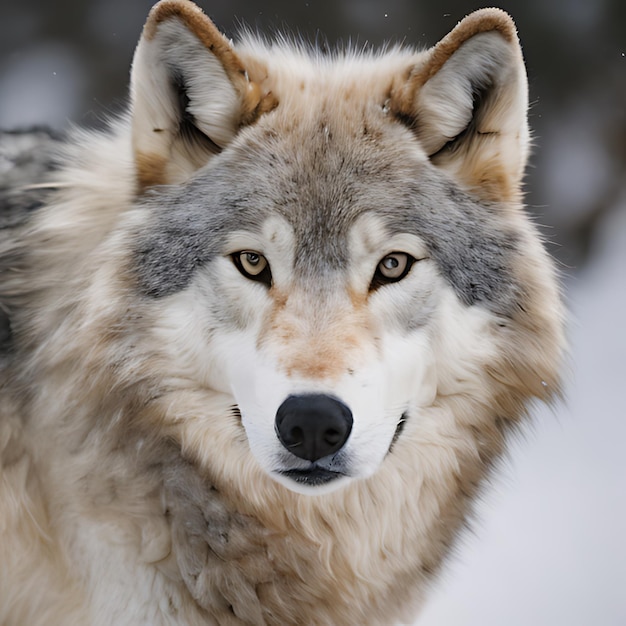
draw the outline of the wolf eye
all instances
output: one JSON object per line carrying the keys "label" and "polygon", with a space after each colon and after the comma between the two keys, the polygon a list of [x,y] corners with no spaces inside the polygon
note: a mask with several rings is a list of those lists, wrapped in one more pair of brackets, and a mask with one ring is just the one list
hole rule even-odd
{"label": "wolf eye", "polygon": [[396,282],[404,278],[409,272],[416,259],[406,253],[400,252],[392,252],[384,257],[379,263],[370,285],[370,290],[375,289],[385,284]]}
{"label": "wolf eye", "polygon": [[231,256],[235,265],[242,275],[251,280],[262,282],[268,286],[271,286],[272,279],[269,264],[266,258],[258,252],[252,251],[242,251],[233,254]]}

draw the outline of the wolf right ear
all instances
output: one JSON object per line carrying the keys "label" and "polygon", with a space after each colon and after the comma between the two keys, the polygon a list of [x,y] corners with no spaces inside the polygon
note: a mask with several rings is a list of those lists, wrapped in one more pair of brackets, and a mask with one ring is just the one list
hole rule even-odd
{"label": "wolf right ear", "polygon": [[271,94],[263,94],[260,86],[251,79],[229,42],[199,8],[189,0],[162,0],[151,10],[135,53],[131,77],[132,144],[140,192],[151,185],[182,182],[231,141],[241,126],[252,122],[256,117],[275,106]]}
{"label": "wolf right ear", "polygon": [[514,23],[504,11],[497,9],[481,9],[469,15],[435,46],[425,53],[424,61],[416,65],[397,84],[391,94],[390,105],[396,116],[410,126],[433,163],[450,172],[475,193],[488,199],[515,199],[519,191],[528,153],[529,139],[527,120],[527,78]]}

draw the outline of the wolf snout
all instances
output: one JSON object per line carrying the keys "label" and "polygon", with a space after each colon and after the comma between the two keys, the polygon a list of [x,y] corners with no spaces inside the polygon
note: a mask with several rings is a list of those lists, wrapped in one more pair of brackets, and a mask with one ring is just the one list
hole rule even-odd
{"label": "wolf snout", "polygon": [[344,403],[333,397],[321,394],[291,395],[278,408],[275,421],[275,428],[278,438],[286,449],[297,457],[311,461],[315,461],[335,453],[342,448],[349,436],[352,428],[353,418],[350,410]]}

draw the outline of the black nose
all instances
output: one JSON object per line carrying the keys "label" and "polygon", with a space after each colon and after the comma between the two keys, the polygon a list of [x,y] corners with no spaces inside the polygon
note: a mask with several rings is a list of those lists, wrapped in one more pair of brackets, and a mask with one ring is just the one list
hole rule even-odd
{"label": "black nose", "polygon": [[332,397],[319,394],[290,396],[281,404],[276,414],[275,429],[279,439],[286,449],[299,458],[314,461],[337,452],[346,442],[350,434],[353,422],[351,411],[345,404]]}

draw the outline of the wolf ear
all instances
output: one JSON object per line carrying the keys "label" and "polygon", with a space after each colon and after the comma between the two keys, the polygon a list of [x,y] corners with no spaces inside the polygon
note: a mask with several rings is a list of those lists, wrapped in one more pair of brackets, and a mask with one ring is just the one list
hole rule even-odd
{"label": "wolf ear", "polygon": [[151,10],[135,53],[131,75],[132,144],[140,191],[155,184],[175,183],[186,179],[231,141],[241,126],[252,122],[258,115],[274,106],[271,94],[264,95],[259,85],[250,79],[246,69],[228,41],[197,6],[187,0],[162,0]]}
{"label": "wolf ear", "polygon": [[480,196],[489,199],[515,199],[518,195],[528,154],[529,136],[527,121],[527,80],[521,51],[513,21],[504,11],[497,9],[482,9],[469,15],[435,46],[426,53],[425,61],[412,69],[408,77],[392,94],[391,104],[397,116],[411,126],[433,163],[449,171]]}

